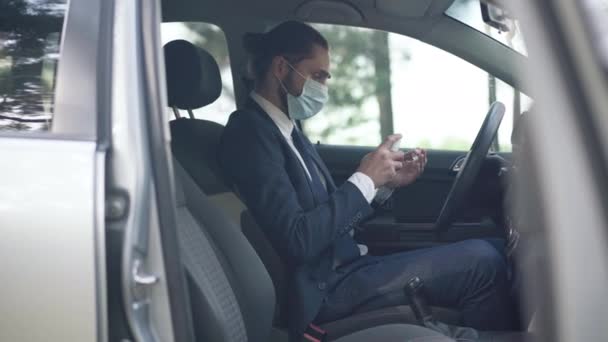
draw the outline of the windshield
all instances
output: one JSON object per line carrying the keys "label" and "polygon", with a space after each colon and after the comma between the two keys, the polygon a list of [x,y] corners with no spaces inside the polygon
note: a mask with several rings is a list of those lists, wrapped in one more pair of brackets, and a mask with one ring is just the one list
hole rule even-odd
{"label": "windshield", "polygon": [[455,0],[453,4],[446,10],[446,15],[459,21],[490,37],[516,51],[524,55],[527,55],[527,51],[525,45],[517,20],[513,20],[511,23],[509,32],[502,32],[495,28],[487,24],[483,21],[480,4],[479,0]]}

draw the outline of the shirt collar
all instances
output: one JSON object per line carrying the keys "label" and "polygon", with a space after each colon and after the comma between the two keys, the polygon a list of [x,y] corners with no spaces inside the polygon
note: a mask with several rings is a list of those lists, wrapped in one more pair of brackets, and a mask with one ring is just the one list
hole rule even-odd
{"label": "shirt collar", "polygon": [[294,122],[281,110],[269,101],[254,91],[252,91],[250,96],[267,114],[272,120],[286,138],[290,138],[293,130],[295,126]]}

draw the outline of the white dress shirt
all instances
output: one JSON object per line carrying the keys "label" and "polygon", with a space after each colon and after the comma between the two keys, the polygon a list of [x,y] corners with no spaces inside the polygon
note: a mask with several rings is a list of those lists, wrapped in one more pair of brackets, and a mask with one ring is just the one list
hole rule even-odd
{"label": "white dress shirt", "polygon": [[[300,154],[293,142],[292,135],[293,129],[297,129],[295,123],[283,112],[273,104],[255,92],[252,92],[250,96],[269,116],[275,124],[298,159],[311,180],[311,175]],[[368,203],[371,203],[376,195],[377,191],[373,182],[370,177],[361,172],[356,172],[347,180],[358,188]],[[358,245],[361,255],[366,255],[369,249],[364,245]],[[327,182],[322,173],[317,168],[317,173],[325,187]],[[353,235],[352,229],[350,234]]]}

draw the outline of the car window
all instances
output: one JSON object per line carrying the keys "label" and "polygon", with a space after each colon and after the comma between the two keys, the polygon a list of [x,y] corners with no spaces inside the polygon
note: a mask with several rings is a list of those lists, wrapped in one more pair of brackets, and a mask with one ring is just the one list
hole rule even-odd
{"label": "car window", "polygon": [[65,0],[11,0],[0,2],[0,131],[45,131],[50,129],[52,122],[53,115],[55,83],[59,58],[62,27],[67,6]]}
{"label": "car window", "polygon": [[444,150],[468,150],[475,138],[491,102],[498,100],[506,105],[507,111],[499,132],[495,149],[503,151],[511,151],[510,137],[514,112],[519,114],[525,109],[530,101],[525,95],[520,95],[510,86],[479,68],[449,53],[417,40],[398,34],[368,29],[334,25],[316,24],[316,28],[329,40],[330,48],[332,77],[329,81],[330,101],[320,114],[302,122],[304,130],[313,142],[340,145],[374,146],[380,143],[382,138],[392,133],[403,133],[402,147],[416,147]]}
{"label": "car window", "polygon": [[[172,23],[163,23],[161,27],[162,42],[165,44],[173,40],[180,39],[186,40],[197,46],[206,50],[213,56],[218,64],[221,73],[223,90],[220,97],[213,103],[202,108],[193,110],[194,116],[199,119],[203,119],[216,122],[225,125],[229,119],[229,114],[235,110],[236,106],[230,62],[227,43],[224,32],[217,26],[211,24],[199,22],[174,22]],[[188,114],[182,113],[183,116]]]}

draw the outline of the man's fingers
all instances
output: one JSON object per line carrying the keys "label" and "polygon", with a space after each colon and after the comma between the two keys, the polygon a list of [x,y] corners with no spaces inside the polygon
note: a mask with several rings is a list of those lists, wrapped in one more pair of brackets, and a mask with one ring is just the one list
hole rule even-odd
{"label": "man's fingers", "polygon": [[394,152],[390,152],[389,156],[391,160],[403,162],[405,159],[405,153],[401,151],[398,151]]}
{"label": "man's fingers", "polygon": [[424,168],[424,164],[421,163],[421,160],[416,161],[410,160],[406,160],[403,164],[403,168],[410,170],[409,172],[414,172],[418,174],[421,174]]}
{"label": "man's fingers", "polygon": [[427,156],[427,151],[423,149],[419,148],[416,148],[416,149],[419,153],[420,157],[423,159],[424,163],[425,164],[426,164],[428,159]]}
{"label": "man's fingers", "polygon": [[426,162],[425,163],[425,159],[424,156],[419,156],[418,160],[417,161],[421,168],[423,168]]}
{"label": "man's fingers", "polygon": [[412,151],[412,160],[420,162],[423,168],[426,164],[427,162],[427,157],[426,152],[424,149],[416,148]]}
{"label": "man's fingers", "polygon": [[390,149],[396,141],[397,141],[402,138],[402,135],[400,134],[392,134],[394,135],[389,135],[382,144],[380,144],[378,148],[385,148]]}
{"label": "man's fingers", "polygon": [[415,153],[408,154],[410,155],[405,156],[405,160],[416,164],[420,164],[424,163],[424,158],[419,155]]}

